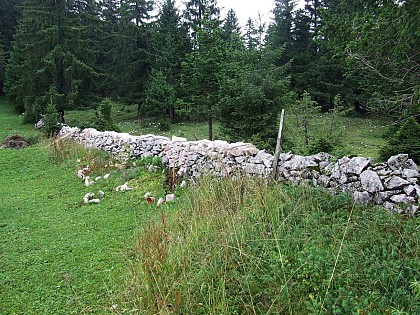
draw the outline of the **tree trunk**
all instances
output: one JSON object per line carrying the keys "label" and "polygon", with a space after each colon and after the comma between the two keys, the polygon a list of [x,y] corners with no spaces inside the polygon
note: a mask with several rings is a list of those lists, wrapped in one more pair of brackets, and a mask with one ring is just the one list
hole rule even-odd
{"label": "tree trunk", "polygon": [[168,110],[170,110],[169,117],[170,115],[170,120],[172,124],[175,123],[176,119],[175,105],[174,107],[174,105],[170,105],[170,109]]}
{"label": "tree trunk", "polygon": [[60,122],[63,124],[65,124],[65,120],[64,109],[60,109],[59,112]]}
{"label": "tree trunk", "polygon": [[307,118],[305,116],[304,119],[304,123],[303,127],[304,127],[305,144],[306,148],[307,148],[309,143],[308,126]]}
{"label": "tree trunk", "polygon": [[213,139],[213,122],[212,118],[209,118],[208,123],[208,137],[211,142]]}

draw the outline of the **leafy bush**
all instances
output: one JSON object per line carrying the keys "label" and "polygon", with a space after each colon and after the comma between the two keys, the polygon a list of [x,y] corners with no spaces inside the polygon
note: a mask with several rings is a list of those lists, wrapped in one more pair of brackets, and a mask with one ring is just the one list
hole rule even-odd
{"label": "leafy bush", "polygon": [[112,108],[113,104],[111,100],[109,98],[105,98],[100,104],[95,116],[94,124],[95,128],[100,131],[117,131],[118,133],[119,129],[118,126],[114,123],[112,115]]}
{"label": "leafy bush", "polygon": [[167,118],[160,118],[158,121],[159,130],[162,131],[169,131],[171,127],[171,123],[169,119]]}
{"label": "leafy bush", "polygon": [[310,142],[309,147],[309,154],[315,154],[321,152],[332,153],[336,146],[333,139],[328,139],[324,137],[320,137]]}
{"label": "leafy bush", "polygon": [[58,114],[56,106],[51,101],[46,110],[46,112],[43,118],[44,124],[43,128],[43,132],[48,136],[51,137],[57,134],[61,127],[59,114]]}
{"label": "leafy bush", "polygon": [[388,159],[390,156],[402,153],[408,154],[416,163],[420,163],[420,126],[418,122],[412,117],[408,117],[407,119],[395,133],[389,137],[388,144],[380,150],[380,157],[383,159]]}

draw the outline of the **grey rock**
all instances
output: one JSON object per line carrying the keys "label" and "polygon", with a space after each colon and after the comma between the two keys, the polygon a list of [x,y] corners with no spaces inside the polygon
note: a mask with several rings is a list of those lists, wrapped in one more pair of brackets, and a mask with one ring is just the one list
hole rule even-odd
{"label": "grey rock", "polygon": [[409,159],[407,154],[401,154],[390,157],[387,162],[389,166],[392,170],[398,170],[409,169],[418,170],[417,166],[412,159]]}
{"label": "grey rock", "polygon": [[390,201],[390,198],[395,195],[401,194],[404,191],[399,190],[395,190],[397,191],[388,191],[376,193],[374,199],[375,203],[380,205],[385,203],[386,201]]}
{"label": "grey rock", "polygon": [[419,206],[413,204],[411,205],[410,206],[410,215],[415,216],[419,213],[420,213],[419,210]]}
{"label": "grey rock", "polygon": [[330,182],[330,181],[329,177],[325,175],[321,175],[321,177],[320,175],[317,181],[317,183],[323,187],[328,187]]}
{"label": "grey rock", "polygon": [[348,178],[346,174],[344,173],[342,173],[339,179],[339,183],[342,184],[344,184],[348,182]]}
{"label": "grey rock", "polygon": [[402,172],[402,176],[405,178],[416,178],[420,176],[420,172],[419,174],[418,170],[408,169],[404,169]]}
{"label": "grey rock", "polygon": [[365,191],[361,192],[356,191],[356,192],[353,193],[353,199],[357,202],[361,204],[362,204],[366,205],[371,203],[372,201],[372,195]]}
{"label": "grey rock", "polygon": [[396,208],[395,204],[392,203],[387,201],[387,202],[384,203],[383,206],[384,207],[389,210],[394,210],[392,209]]}
{"label": "grey rock", "polygon": [[363,171],[360,176],[361,183],[363,190],[373,193],[383,191],[384,189],[382,182],[379,176],[374,171],[368,170]]}
{"label": "grey rock", "polygon": [[287,153],[281,153],[280,156],[280,161],[281,161],[285,162],[291,160],[294,155],[295,154]]}
{"label": "grey rock", "polygon": [[406,195],[409,196],[416,196],[416,189],[414,185],[408,185],[403,188],[403,189]]}
{"label": "grey rock", "polygon": [[350,159],[349,157],[346,156],[342,157],[342,158],[338,160],[338,164],[341,165],[349,163]]}
{"label": "grey rock", "polygon": [[330,162],[325,161],[321,161],[320,163],[319,161],[319,166],[321,171],[322,171],[328,167],[329,164],[330,166]]}
{"label": "grey rock", "polygon": [[328,161],[333,158],[334,158],[331,154],[322,152],[311,156],[315,162],[319,163],[324,161]]}
{"label": "grey rock", "polygon": [[345,172],[349,174],[354,174],[359,175],[370,165],[371,161],[370,159],[362,157],[353,157],[345,166]]}
{"label": "grey rock", "polygon": [[417,197],[419,197],[420,199],[420,186],[417,184],[415,184],[413,185],[416,190]]}
{"label": "grey rock", "polygon": [[409,182],[397,176],[393,176],[391,177],[386,179],[385,182],[385,187],[390,190],[394,190],[403,188],[404,186],[409,184]]}
{"label": "grey rock", "polygon": [[416,178],[407,178],[406,180],[411,184],[416,184],[418,181],[418,179]]}
{"label": "grey rock", "polygon": [[406,196],[408,195],[402,194],[398,194],[400,195],[395,195],[390,198],[391,201],[395,203],[402,203],[407,204],[409,201],[408,197]]}
{"label": "grey rock", "polygon": [[351,183],[347,183],[340,186],[342,191],[346,193],[353,193],[357,191],[361,191],[361,186],[360,182],[355,182]]}

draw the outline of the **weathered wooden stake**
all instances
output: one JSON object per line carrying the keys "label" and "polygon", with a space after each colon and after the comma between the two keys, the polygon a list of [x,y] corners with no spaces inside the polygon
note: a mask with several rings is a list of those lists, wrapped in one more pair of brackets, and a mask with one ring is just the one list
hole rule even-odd
{"label": "weathered wooden stake", "polygon": [[284,125],[284,119],[285,111],[286,110],[282,109],[281,113],[279,130],[278,133],[276,148],[274,159],[272,167],[272,177],[275,181],[277,178],[278,168],[278,164],[281,152],[281,146],[283,133]]}

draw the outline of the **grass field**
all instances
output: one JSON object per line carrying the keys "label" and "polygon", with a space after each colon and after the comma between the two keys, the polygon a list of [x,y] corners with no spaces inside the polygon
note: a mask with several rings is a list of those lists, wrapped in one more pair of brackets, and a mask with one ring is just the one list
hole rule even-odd
{"label": "grass field", "polygon": [[[107,314],[116,300],[121,298],[127,272],[127,253],[133,245],[136,235],[138,226],[156,210],[145,205],[143,195],[147,190],[163,194],[161,175],[142,172],[141,168],[129,170],[122,173],[112,172],[109,181],[99,182],[92,187],[86,188],[83,183],[76,175],[77,158],[91,161],[98,153],[81,149],[63,148],[59,151],[65,155],[65,160],[61,163],[54,163],[55,153],[48,141],[42,140],[37,144],[22,150],[4,149],[0,150],[0,314],[75,314],[88,313]],[[3,101],[0,107],[0,136],[4,139],[7,135],[19,133],[29,137],[40,137],[34,130],[32,125],[21,125],[20,120]],[[81,205],[84,194],[90,191],[97,193],[101,188],[106,194],[100,205]],[[135,191],[124,193],[116,193],[113,188],[135,177]],[[100,175],[109,170],[102,169],[95,175]]]}
{"label": "grass field", "polygon": [[[71,143],[55,144],[38,136],[31,126],[22,125],[4,101],[0,105],[0,128],[2,138],[14,132],[41,139],[36,145],[20,150],[0,149],[0,314],[211,314],[378,314],[409,315],[420,313],[420,217],[409,219],[388,213],[381,208],[356,206],[346,195],[333,196],[308,187],[290,187],[256,179],[240,178],[236,180],[205,179],[191,189],[177,189],[175,202],[158,207],[145,204],[144,193],[150,191],[157,197],[164,196],[162,172],[148,172],[147,167],[153,160],[138,161],[136,166],[120,171],[106,167],[107,158],[103,153],[85,149]],[[77,158],[95,170],[91,177],[111,173],[109,180],[102,179],[88,188],[76,175]],[[106,193],[100,204],[81,205],[82,198],[89,191],[97,194],[100,189]],[[116,193],[115,187],[125,182],[134,190]]]}

